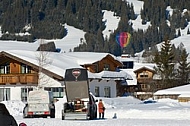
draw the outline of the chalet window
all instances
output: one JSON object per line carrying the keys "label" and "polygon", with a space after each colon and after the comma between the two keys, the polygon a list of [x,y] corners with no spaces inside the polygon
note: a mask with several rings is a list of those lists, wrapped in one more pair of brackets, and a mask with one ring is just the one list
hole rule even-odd
{"label": "chalet window", "polygon": [[48,91],[52,91],[53,93],[53,97],[56,98],[63,98],[63,87],[45,87],[44,89]]}
{"label": "chalet window", "polygon": [[24,64],[21,64],[21,73],[31,73],[31,67]]}
{"label": "chalet window", "polygon": [[29,91],[32,91],[34,89],[32,88],[21,88],[21,101],[26,102],[27,102],[27,99]]}
{"label": "chalet window", "polygon": [[148,78],[148,73],[146,72],[142,72],[144,73],[140,73],[140,78]]}
{"label": "chalet window", "polygon": [[108,64],[104,64],[104,69],[105,71],[109,71],[110,69],[110,65]]}
{"label": "chalet window", "polygon": [[101,96],[99,94],[99,87],[96,86],[95,89],[95,96],[97,97]]}
{"label": "chalet window", "polygon": [[48,87],[43,88],[47,91],[51,91],[52,89]]}
{"label": "chalet window", "polygon": [[0,74],[9,74],[10,72],[10,64],[8,63],[4,65],[1,65],[0,68]]}
{"label": "chalet window", "polygon": [[104,97],[109,97],[110,99],[111,95],[111,91],[110,87],[106,86],[105,88],[104,86]]}
{"label": "chalet window", "polygon": [[5,101],[10,100],[10,88],[0,88],[0,101]]}
{"label": "chalet window", "polygon": [[147,84],[141,84],[141,89],[147,89],[148,88]]}
{"label": "chalet window", "polygon": [[124,69],[133,69],[134,64],[133,61],[127,61],[123,62],[123,64],[125,66],[119,68]]}

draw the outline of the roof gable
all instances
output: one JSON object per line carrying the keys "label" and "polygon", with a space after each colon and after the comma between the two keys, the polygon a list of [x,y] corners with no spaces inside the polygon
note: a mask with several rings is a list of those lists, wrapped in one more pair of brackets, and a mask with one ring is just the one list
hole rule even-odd
{"label": "roof gable", "polygon": [[138,69],[134,70],[134,73],[136,73],[143,70],[147,70],[153,73],[155,73],[155,70],[147,67],[145,66],[142,67]]}

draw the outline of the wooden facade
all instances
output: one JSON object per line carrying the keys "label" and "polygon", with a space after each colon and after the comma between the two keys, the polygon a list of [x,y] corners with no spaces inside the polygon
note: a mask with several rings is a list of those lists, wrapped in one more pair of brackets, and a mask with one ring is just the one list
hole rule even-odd
{"label": "wooden facade", "polygon": [[179,102],[190,102],[190,95],[186,96],[179,96],[178,99]]}
{"label": "wooden facade", "polygon": [[38,72],[30,66],[26,65],[28,64],[23,64],[23,63],[10,58],[3,54],[5,53],[1,52],[0,57],[0,85],[4,85],[11,84],[9,85],[24,84],[37,85],[38,83]]}
{"label": "wooden facade", "polygon": [[29,74],[21,74],[17,73],[19,74],[0,74],[0,85],[4,85],[9,84],[13,85],[18,84],[28,84],[37,85],[38,83],[38,75],[37,73]]}
{"label": "wooden facade", "polygon": [[168,98],[176,100],[178,99],[179,94],[161,94],[163,95],[159,94],[161,95],[154,95],[154,99],[159,99]]}

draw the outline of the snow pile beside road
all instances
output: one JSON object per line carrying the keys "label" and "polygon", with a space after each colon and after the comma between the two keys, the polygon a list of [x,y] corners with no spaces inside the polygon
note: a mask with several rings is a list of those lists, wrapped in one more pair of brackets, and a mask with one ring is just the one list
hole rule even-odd
{"label": "snow pile beside road", "polygon": [[23,109],[25,105],[22,101],[14,100],[10,101],[5,101],[1,102],[4,103],[9,111],[11,115],[16,116],[23,115]]}

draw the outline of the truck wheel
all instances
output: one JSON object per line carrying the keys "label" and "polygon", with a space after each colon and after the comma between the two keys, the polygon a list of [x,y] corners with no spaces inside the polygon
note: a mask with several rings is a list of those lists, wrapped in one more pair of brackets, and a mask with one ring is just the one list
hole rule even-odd
{"label": "truck wheel", "polygon": [[93,120],[94,118],[94,111],[93,113],[92,109],[90,109],[90,120]]}
{"label": "truck wheel", "polygon": [[97,117],[97,112],[96,110],[94,117],[95,120]]}
{"label": "truck wheel", "polygon": [[55,118],[55,109],[51,109],[50,114],[50,118]]}
{"label": "truck wheel", "polygon": [[93,111],[95,110],[92,108],[90,108],[90,120],[96,119],[97,117],[97,111]]}

